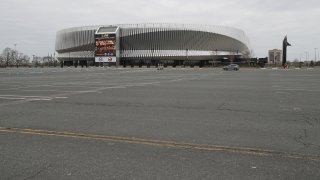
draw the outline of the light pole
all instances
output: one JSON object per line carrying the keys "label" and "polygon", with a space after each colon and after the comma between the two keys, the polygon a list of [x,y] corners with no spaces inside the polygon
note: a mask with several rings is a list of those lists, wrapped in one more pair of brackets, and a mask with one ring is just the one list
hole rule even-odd
{"label": "light pole", "polygon": [[308,55],[310,55],[308,51],[306,53],[306,60],[309,68],[310,66],[310,58],[309,60],[310,56]]}
{"label": "light pole", "polygon": [[214,58],[215,60],[214,55],[214,51],[212,51],[212,69],[214,66]]}
{"label": "light pole", "polygon": [[35,59],[35,55],[32,55],[33,59],[32,58],[32,62],[36,67]]}
{"label": "light pole", "polygon": [[300,57],[298,65],[299,69],[300,67],[301,69],[302,63],[301,59],[302,55],[300,52]]}
{"label": "light pole", "polygon": [[313,48],[315,49],[315,63],[317,60],[317,48]]}
{"label": "light pole", "polygon": [[300,54],[299,62],[301,62],[301,58],[302,54]]}
{"label": "light pole", "polygon": [[16,65],[17,69],[19,66],[18,57],[17,56],[17,52],[16,48],[17,44],[14,44],[14,60],[16,60]]}

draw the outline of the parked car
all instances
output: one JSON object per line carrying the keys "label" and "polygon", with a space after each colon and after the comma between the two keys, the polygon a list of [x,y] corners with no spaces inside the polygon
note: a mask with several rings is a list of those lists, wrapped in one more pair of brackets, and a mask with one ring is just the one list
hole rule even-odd
{"label": "parked car", "polygon": [[239,69],[239,65],[235,64],[231,64],[227,66],[225,66],[224,65],[223,70],[227,71],[231,70],[229,71],[238,71]]}

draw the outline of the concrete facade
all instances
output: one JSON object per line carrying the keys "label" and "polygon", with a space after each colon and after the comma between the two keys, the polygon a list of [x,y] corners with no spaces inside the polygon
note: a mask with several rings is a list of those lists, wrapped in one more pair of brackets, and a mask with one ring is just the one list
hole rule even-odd
{"label": "concrete facade", "polygon": [[280,65],[282,62],[282,50],[276,49],[272,49],[274,50],[269,50],[268,53],[268,64],[273,65]]}
{"label": "concrete facade", "polygon": [[94,61],[95,43],[94,35],[97,29],[103,27],[119,27],[120,48],[118,49],[120,53],[119,58],[120,64],[129,63],[135,61],[153,62],[166,60],[171,61],[192,61],[211,60],[215,57],[239,57],[250,54],[251,50],[249,40],[243,31],[235,28],[206,25],[169,24],[121,24],[117,25],[94,26],[86,27],[78,27],[66,29],[57,32],[55,48],[57,52],[57,58],[61,61],[82,61],[80,60],[90,61]]}

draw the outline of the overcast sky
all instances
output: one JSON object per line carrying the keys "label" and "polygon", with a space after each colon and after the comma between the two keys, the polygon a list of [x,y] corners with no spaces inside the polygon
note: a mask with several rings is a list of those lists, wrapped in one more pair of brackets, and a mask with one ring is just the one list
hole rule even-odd
{"label": "overcast sky", "polygon": [[281,49],[283,37],[288,34],[288,41],[293,45],[288,50],[288,59],[291,60],[301,57],[303,61],[306,56],[306,52],[310,52],[310,59],[315,59],[315,48],[318,48],[317,55],[320,50],[320,0],[314,0],[209,0],[95,0],[1,0],[0,13],[0,49],[1,51],[6,47],[14,48],[14,43],[19,51],[32,56],[33,54],[42,56],[54,53],[55,36],[57,31],[65,28],[77,26],[103,25],[129,23],[161,22],[218,25],[236,27],[245,31],[250,40],[253,51],[257,57],[267,57],[267,50],[276,48]]}

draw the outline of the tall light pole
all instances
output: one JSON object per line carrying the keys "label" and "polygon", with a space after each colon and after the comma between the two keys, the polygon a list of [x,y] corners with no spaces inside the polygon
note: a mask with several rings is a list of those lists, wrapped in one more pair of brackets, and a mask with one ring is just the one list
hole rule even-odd
{"label": "tall light pole", "polygon": [[214,51],[212,51],[212,69],[214,66],[214,58],[215,60],[214,55]]}
{"label": "tall light pole", "polygon": [[300,53],[300,57],[298,65],[298,66],[300,69],[302,65],[301,56],[302,58],[302,53]]}
{"label": "tall light pole", "polygon": [[308,67],[310,67],[310,62],[311,64],[310,59],[310,55],[308,51],[306,52],[306,56]]}
{"label": "tall light pole", "polygon": [[301,58],[302,54],[300,54],[299,58],[300,56],[299,61],[300,62],[301,62]]}
{"label": "tall light pole", "polygon": [[315,50],[315,63],[317,60],[317,49],[319,48],[314,48]]}
{"label": "tall light pole", "polygon": [[17,44],[14,44],[14,60],[16,60],[16,65],[17,69],[19,66],[18,57],[17,56],[17,52],[16,48]]}
{"label": "tall light pole", "polygon": [[14,51],[15,59],[18,59],[16,58],[17,54],[17,49],[16,51],[17,47],[16,49],[17,44],[14,44]]}

